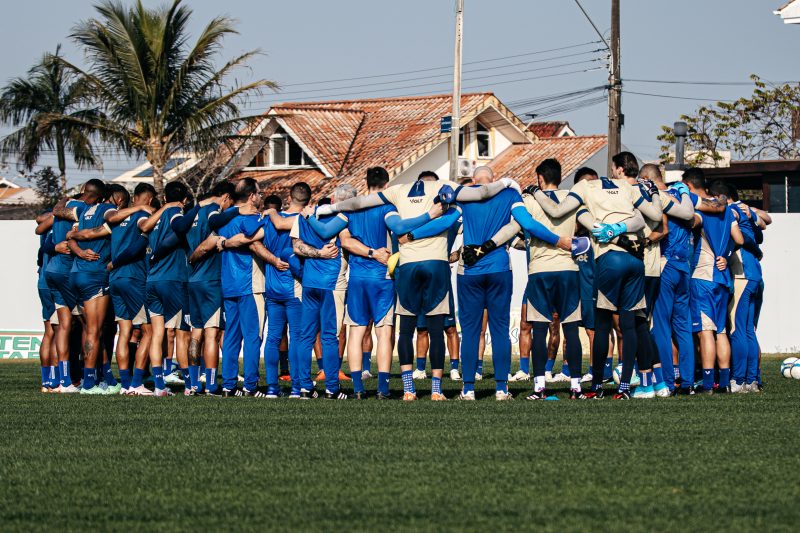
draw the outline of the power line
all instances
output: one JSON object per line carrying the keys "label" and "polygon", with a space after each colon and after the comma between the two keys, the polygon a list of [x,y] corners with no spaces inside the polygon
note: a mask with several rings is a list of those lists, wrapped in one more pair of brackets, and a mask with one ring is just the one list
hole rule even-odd
{"label": "power line", "polygon": [[686,97],[673,95],[669,95],[650,93],[631,91],[625,89],[622,91],[626,94],[630,94],[642,96],[656,97],[668,99],[689,100],[700,101],[723,102],[731,102],[731,100],[717,99],[697,97]]}
{"label": "power line", "polygon": [[[625,78],[624,82],[648,83],[653,84],[667,84],[690,85],[728,86],[751,86],[755,84],[752,81],[748,82],[722,81],[697,81],[675,80],[664,80],[642,79],[638,79]],[[795,84],[800,83],[800,81],[788,81],[768,82],[772,84]]]}
{"label": "power line", "polygon": [[581,4],[579,0],[575,0],[575,2],[585,17],[589,22],[592,26],[595,31],[598,35],[603,43],[609,51],[611,51],[611,47],[597,27],[594,22],[588,14]]}

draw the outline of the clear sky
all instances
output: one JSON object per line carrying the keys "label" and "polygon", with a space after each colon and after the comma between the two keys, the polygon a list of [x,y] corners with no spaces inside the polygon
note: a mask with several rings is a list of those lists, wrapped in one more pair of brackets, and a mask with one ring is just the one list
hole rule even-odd
{"label": "clear sky", "polygon": [[[191,0],[195,30],[215,15],[226,14],[238,20],[240,35],[229,38],[223,53],[224,59],[256,47],[266,53],[252,62],[252,70],[239,73],[242,80],[267,77],[283,85],[283,94],[264,96],[249,105],[253,112],[265,110],[271,102],[318,99],[338,99],[449,92],[451,81],[448,68],[383,77],[315,84],[308,83],[447,67],[452,64],[455,0],[297,0],[281,1],[228,0],[224,1]],[[783,0],[622,0],[622,79],[746,82],[751,72],[774,81],[800,80],[800,26],[785,25],[772,12]],[[464,59],[464,88],[494,92],[506,104],[603,85],[608,77],[605,69],[562,75],[567,72],[603,67],[602,52],[590,53],[603,45],[585,44],[598,38],[573,0],[465,0]],[[67,56],[79,63],[83,58],[67,36],[75,22],[93,15],[93,0],[28,0],[6,4],[0,25],[4,46],[0,55],[0,80],[20,75],[45,52],[62,42]],[[751,86],[683,85],[626,81],[624,90],[670,96],[674,98],[627,94],[622,97],[625,116],[623,142],[644,160],[657,157],[659,125],[672,123],[681,113],[690,112],[705,101],[675,98],[730,99],[751,93]],[[579,134],[606,133],[606,104],[600,103],[546,118],[568,120]],[[610,28],[610,0],[585,0],[581,1],[603,33]],[[113,178],[132,164],[111,155],[105,159],[105,178]],[[516,112],[542,111],[542,103],[514,106]],[[82,176],[73,168],[67,169],[72,181]],[[148,6],[161,2],[146,0]]]}

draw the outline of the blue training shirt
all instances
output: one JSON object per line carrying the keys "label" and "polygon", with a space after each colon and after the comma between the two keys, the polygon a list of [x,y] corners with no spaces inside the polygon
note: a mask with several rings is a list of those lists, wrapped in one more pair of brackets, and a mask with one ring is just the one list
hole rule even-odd
{"label": "blue training shirt", "polygon": [[[138,221],[151,215],[145,211],[137,211],[129,216],[112,229],[111,240],[111,246],[112,262],[123,251],[141,241],[146,241],[147,237],[142,234],[138,226]],[[134,262],[114,268],[110,274],[110,280],[129,279],[134,279],[140,281],[146,281],[147,273],[146,265],[147,259],[143,256],[142,258]]]}
{"label": "blue training shirt", "polygon": [[[668,216],[668,234],[660,241],[661,253],[663,257],[681,271],[688,273],[690,272],[689,260],[691,259],[693,248],[693,234],[690,226],[691,221],[678,220],[673,217]],[[674,199],[673,202],[680,204],[680,193],[673,189],[668,189],[667,193]]]}
{"label": "blue training shirt", "polygon": [[[190,254],[203,242],[211,235],[212,231],[209,225],[209,220],[212,215],[219,213],[220,207],[214,202],[199,208],[191,227],[186,235],[186,239],[188,247],[188,254]],[[190,282],[220,281],[221,277],[222,259],[220,254],[213,250],[197,263],[189,265],[190,270],[188,280]]]}
{"label": "blue training shirt", "polygon": [[45,274],[48,265],[52,257],[51,255],[46,253],[43,248],[46,240],[52,233],[52,228],[40,236],[40,243],[38,255],[39,256],[37,288],[41,289],[45,289],[49,288],[45,278]]}
{"label": "blue training shirt", "polygon": [[[305,258],[303,270],[303,287],[330,290],[336,289],[342,269],[348,267],[344,258],[342,249],[336,257],[331,259],[313,258]],[[291,238],[298,238],[312,247],[320,249],[330,242],[341,248],[338,236],[329,240],[325,240],[316,233],[304,217],[297,217],[290,233]],[[340,214],[323,217],[319,221],[324,222],[335,216],[344,216]]]}
{"label": "blue training shirt", "polygon": [[[491,198],[478,202],[469,202],[459,203],[462,213],[463,233],[464,245],[475,245],[479,246],[488,240],[511,220],[511,208],[515,203],[522,202],[522,198],[515,190],[508,188]],[[464,266],[464,275],[477,275],[509,271],[511,267],[509,254],[506,246],[500,246],[485,256],[472,266]]]}
{"label": "blue training shirt", "polygon": [[[54,273],[67,274],[71,272],[74,260],[74,256],[70,254],[69,255],[58,253],[52,257],[47,266],[47,271]],[[56,245],[66,240],[66,235],[72,228],[75,222],[63,218],[55,217],[52,229],[53,243]],[[66,204],[67,208],[73,209],[79,221],[84,211],[89,207],[85,202],[78,200],[69,200]]]}
{"label": "blue training shirt", "polygon": [[[188,265],[184,247],[178,247],[160,260],[150,265],[147,281],[171,281],[186,282],[188,277]],[[157,249],[166,238],[174,233],[170,224],[173,219],[181,215],[182,211],[181,207],[170,207],[163,212],[155,226],[148,236],[148,245],[149,253]]]}
{"label": "blue training shirt", "polygon": [[[265,290],[265,278],[263,264],[260,258],[253,256],[248,247],[240,247],[232,249],[224,249],[221,255],[221,285],[224,298],[232,298],[244,296],[251,294],[262,294]],[[226,239],[242,233],[249,236],[256,232],[262,223],[260,215],[238,215],[218,230],[218,234]]]}
{"label": "blue training shirt", "polygon": [[[110,235],[102,238],[86,241],[78,241],[77,244],[82,250],[92,250],[100,256],[97,261],[88,261],[84,260],[79,257],[75,257],[72,268],[72,272],[86,272],[105,273],[107,265],[111,259],[111,254]],[[105,224],[105,213],[117,207],[110,203],[102,203],[93,205],[84,211],[80,218],[77,230],[92,229],[100,227]]]}
{"label": "blue training shirt", "polygon": [[[692,264],[696,271],[699,265],[701,252],[707,246],[711,248],[706,253],[711,253],[716,257],[727,257],[731,249],[731,239],[730,232],[732,226],[736,221],[731,208],[727,207],[722,213],[711,213],[697,212],[702,218],[702,226],[695,233],[695,246]],[[731,281],[729,268],[721,272],[715,267],[708,265],[708,269],[712,275],[712,279],[716,283],[728,286]]]}
{"label": "blue training shirt", "polygon": [[[288,300],[296,297],[295,291],[296,281],[290,270],[280,271],[271,264],[265,264],[264,268],[266,281],[265,296],[273,300]],[[292,245],[289,231],[280,231],[275,228],[269,217],[264,217],[263,224],[264,234],[263,243],[265,247],[277,257],[288,257],[291,253]],[[298,213],[279,212],[280,216],[286,218],[297,217]]]}
{"label": "blue training shirt", "polygon": [[[386,248],[392,251],[393,245],[390,232],[384,220],[387,214],[395,211],[395,207],[391,205],[382,205],[353,212],[348,214],[348,230],[352,236],[366,246],[373,249]],[[389,279],[387,266],[372,258],[352,255],[349,262],[349,276],[354,277],[376,279]]]}
{"label": "blue training shirt", "polygon": [[[742,248],[737,251],[741,260],[744,278],[748,280],[758,281],[762,281],[762,271],[760,263],[756,257],[749,251],[744,248]],[[737,202],[730,205],[731,209],[738,214],[738,224],[741,231],[746,240],[750,239],[755,242],[755,226],[753,221],[745,216],[744,212],[742,211]]]}

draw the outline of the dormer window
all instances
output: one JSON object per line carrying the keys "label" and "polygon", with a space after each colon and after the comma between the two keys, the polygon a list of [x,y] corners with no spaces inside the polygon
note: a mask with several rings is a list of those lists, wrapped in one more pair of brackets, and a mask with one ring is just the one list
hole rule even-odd
{"label": "dormer window", "polygon": [[284,129],[278,128],[261,151],[254,158],[247,167],[264,168],[311,167],[315,166],[313,160],[305,153],[301,147]]}
{"label": "dormer window", "polygon": [[479,122],[477,122],[476,134],[477,156],[479,158],[492,158],[491,141],[491,133],[489,129],[484,126]]}

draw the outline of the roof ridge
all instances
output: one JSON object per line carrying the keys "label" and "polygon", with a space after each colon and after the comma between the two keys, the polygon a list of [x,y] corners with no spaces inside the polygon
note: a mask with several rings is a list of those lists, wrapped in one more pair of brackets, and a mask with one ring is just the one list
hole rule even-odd
{"label": "roof ridge", "polygon": [[301,110],[308,109],[306,110],[350,113],[357,113],[366,114],[366,111],[359,109],[335,108],[312,106],[308,106],[300,104],[295,105],[290,103],[286,104],[281,104],[270,107],[272,109],[278,109]]}
{"label": "roof ridge", "polygon": [[[447,98],[452,98],[452,93],[443,93],[441,94],[431,95],[409,96],[386,97],[336,100],[326,100],[307,102],[298,102],[295,104],[291,102],[284,102],[271,107],[280,107],[288,105],[307,105],[314,106],[327,105],[341,103],[368,102],[391,101],[432,99]],[[483,92],[462,93],[461,98],[480,95],[489,96],[494,96],[493,91],[487,91]]]}

